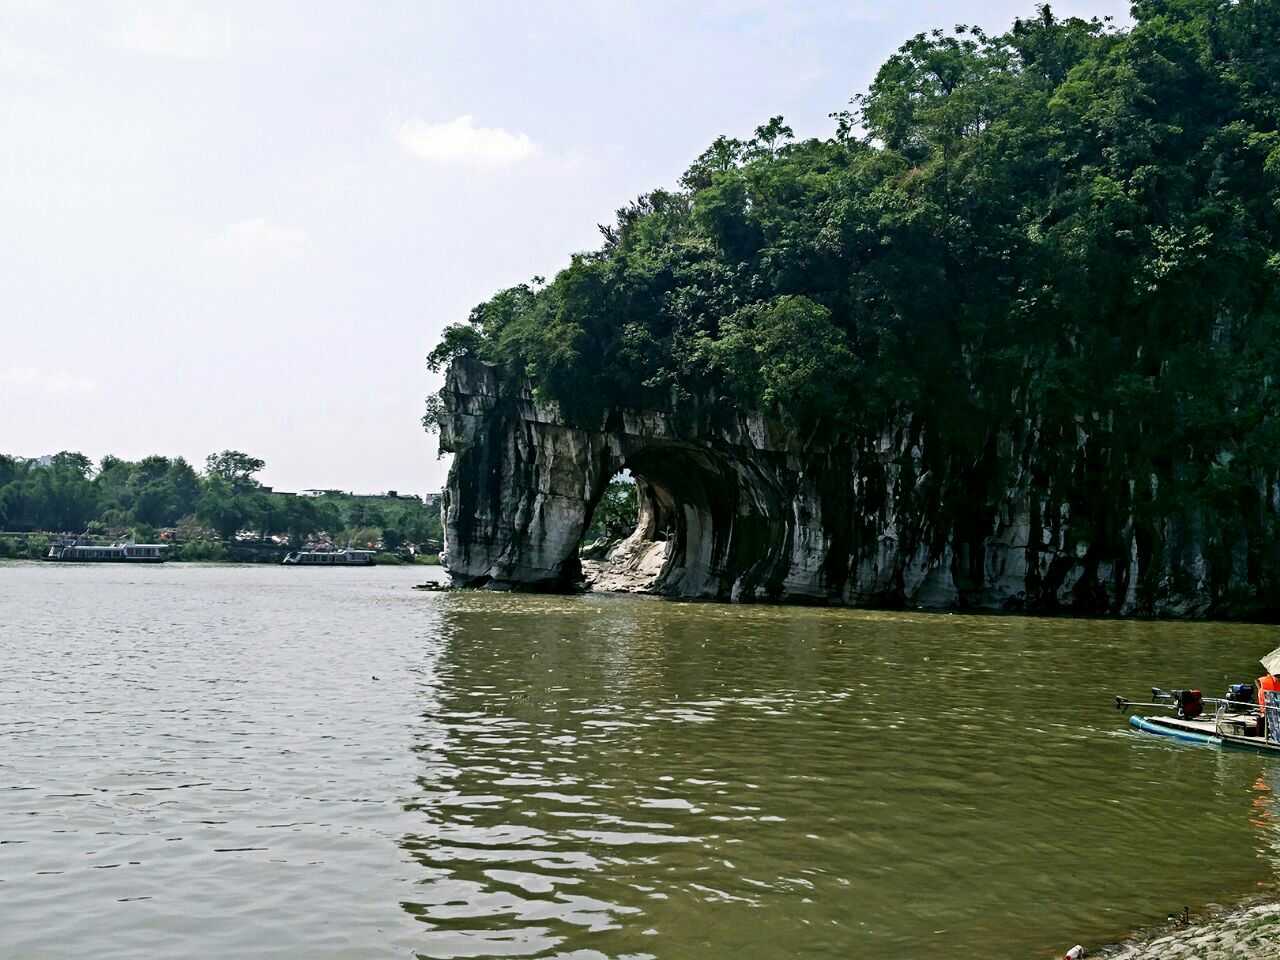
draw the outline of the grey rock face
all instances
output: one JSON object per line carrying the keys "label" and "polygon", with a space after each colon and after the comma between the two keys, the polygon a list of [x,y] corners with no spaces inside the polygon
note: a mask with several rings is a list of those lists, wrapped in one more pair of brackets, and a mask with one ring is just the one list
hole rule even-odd
{"label": "grey rock face", "polygon": [[[1205,534],[1192,525],[1166,522],[1154,546],[1131,520],[1122,520],[1106,546],[1081,538],[1067,501],[1036,467],[1035,431],[1001,441],[1019,467],[1002,489],[987,492],[977,512],[938,502],[921,452],[926,439],[907,421],[870,440],[809,441],[774,420],[703,399],[669,410],[611,409],[590,429],[567,423],[554,404],[539,403],[530,384],[504,385],[492,367],[464,357],[451,365],[443,394],[442,443],[456,454],[442,503],[446,567],[456,585],[553,590],[573,589],[582,579],[577,547],[608,482],[625,467],[637,478],[641,500],[640,527],[628,542],[666,541],[661,573],[651,581],[653,592],[690,598],[837,603],[861,605],[1197,616],[1258,610],[1267,601],[1237,579],[1215,588],[1205,558]],[[1247,598],[1243,608],[1223,601],[1227,588]]]}

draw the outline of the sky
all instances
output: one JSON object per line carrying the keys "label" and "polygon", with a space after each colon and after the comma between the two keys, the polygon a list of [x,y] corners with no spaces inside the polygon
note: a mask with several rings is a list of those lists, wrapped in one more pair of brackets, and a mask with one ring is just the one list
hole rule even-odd
{"label": "sky", "polygon": [[[598,247],[598,226],[641,192],[668,186],[719,133],[745,137],[771,116],[782,114],[800,137],[830,135],[830,115],[867,87],[878,66],[910,35],[964,21],[996,33],[1035,11],[1033,0],[808,0],[594,0],[411,2],[79,2],[0,0],[0,452],[28,456],[78,449],[91,457],[184,456],[199,467],[210,452],[237,448],[267,461],[261,479],[279,489],[327,488],[424,493],[441,489],[449,465],[419,423],[425,396],[441,384],[423,362],[442,329],[501,288],[564,268],[573,252]],[[1122,0],[1058,0],[1055,14],[1128,18]]]}

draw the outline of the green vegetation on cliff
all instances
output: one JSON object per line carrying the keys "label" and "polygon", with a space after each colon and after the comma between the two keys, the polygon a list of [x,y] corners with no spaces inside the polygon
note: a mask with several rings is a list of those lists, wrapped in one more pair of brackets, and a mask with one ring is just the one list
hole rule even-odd
{"label": "green vegetation on cliff", "polygon": [[621,210],[598,251],[578,255],[556,278],[503,290],[446,333],[429,361],[438,370],[459,354],[483,358],[512,379],[526,376],[573,421],[590,425],[609,405],[679,408],[683,398],[712,396],[789,421],[805,442],[867,446],[892,425],[918,438],[939,538],[966,525],[989,529],[991,504],[1021,476],[1049,516],[1071,517],[1067,540],[1105,556],[1127,555],[1130,530],[1145,554],[1179,512],[1213,565],[1256,584],[1261,570],[1280,571],[1275,516],[1280,450],[1280,130],[1280,5],[1270,0],[1138,0],[1131,30],[1054,16],[1046,5],[999,37],[965,26],[916,36],[883,65],[870,89],[837,115],[830,139],[797,141],[778,117],[745,141],[721,136],[688,168],[678,189],[656,190]]}

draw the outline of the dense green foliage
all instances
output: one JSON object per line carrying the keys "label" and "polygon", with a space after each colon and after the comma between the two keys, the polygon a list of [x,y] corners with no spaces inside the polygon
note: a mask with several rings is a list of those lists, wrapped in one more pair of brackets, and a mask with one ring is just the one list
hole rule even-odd
{"label": "dense green foliage", "polygon": [[613,479],[606,488],[593,513],[590,527],[583,536],[583,542],[593,541],[602,537],[614,540],[627,537],[635,530],[638,519],[637,487],[634,481],[627,479]]}
{"label": "dense green foliage", "polygon": [[[1243,518],[1252,552],[1266,548],[1259,519],[1280,460],[1276,372],[1280,362],[1280,5],[1272,0],[1138,0],[1131,30],[1053,16],[1047,5],[999,37],[966,27],[916,36],[899,49],[825,140],[794,141],[778,117],[745,142],[721,136],[689,169],[676,190],[656,190],[620,211],[600,250],[578,255],[553,281],[505,289],[447,332],[429,362],[437,368],[463,353],[494,363],[510,378],[527,376],[574,421],[591,424],[609,404],[679,406],[683,398],[708,395],[773,412],[811,441],[837,438],[863,449],[888,425],[904,425],[922,444],[931,501],[957,522],[1023,469],[1039,478],[1071,476],[1076,489],[1058,492],[1095,546],[1118,527],[1107,511],[1151,518],[1192,506],[1210,521]],[[1034,459],[1018,464],[1016,451],[1035,448]]]}
{"label": "dense green foliage", "polygon": [[[336,491],[313,497],[279,494],[265,490],[255,476],[265,466],[262,460],[234,451],[224,451],[207,458],[205,472],[197,472],[185,459],[150,456],[134,463],[107,455],[95,470],[89,458],[69,451],[55,455],[48,465],[0,454],[0,529],[78,533],[88,529],[110,535],[131,535],[140,541],[153,541],[161,529],[173,529],[180,540],[231,539],[246,531],[260,538],[283,535],[296,545],[326,535],[339,542],[380,542],[389,550],[398,550],[406,544],[438,544],[441,538],[439,511],[415,499],[354,496]],[[210,545],[207,559],[218,559],[217,550]],[[183,550],[193,558],[202,551]]]}

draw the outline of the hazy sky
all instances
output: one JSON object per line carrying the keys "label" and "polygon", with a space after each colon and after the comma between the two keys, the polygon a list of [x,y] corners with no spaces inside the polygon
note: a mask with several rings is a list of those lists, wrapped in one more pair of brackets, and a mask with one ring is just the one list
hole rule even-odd
{"label": "hazy sky", "polygon": [[[312,487],[423,492],[440,488],[447,466],[418,422],[425,394],[439,385],[422,363],[441,329],[499,288],[560,269],[572,252],[597,246],[597,226],[630,198],[675,179],[718,133],[745,136],[771,115],[784,114],[799,136],[828,135],[830,120],[905,38],[929,28],[973,21],[994,32],[1033,12],[1033,0],[784,2],[766,0],[398,3],[63,2],[0,0],[0,451],[33,456],[64,449],[134,458],[155,452],[201,461],[208,452],[233,447],[267,460],[264,480],[286,490]],[[1122,0],[1062,0],[1055,13],[1126,17]]]}

